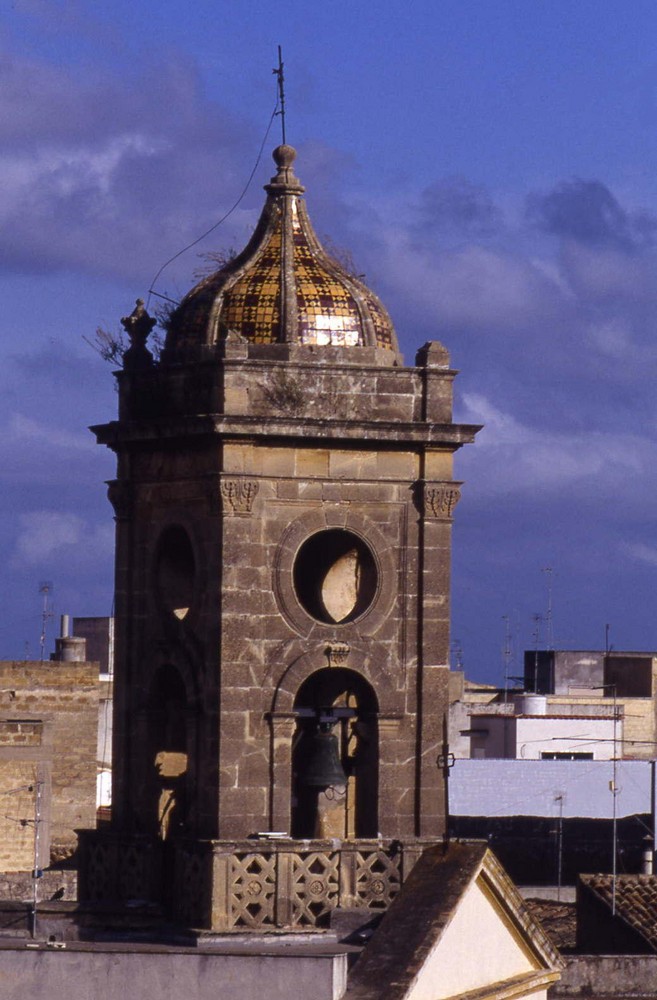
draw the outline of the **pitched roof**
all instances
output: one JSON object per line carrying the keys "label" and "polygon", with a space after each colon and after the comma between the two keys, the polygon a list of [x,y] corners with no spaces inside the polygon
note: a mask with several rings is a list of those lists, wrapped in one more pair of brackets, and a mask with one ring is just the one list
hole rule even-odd
{"label": "pitched roof", "polygon": [[[617,875],[615,881],[615,902],[616,918],[628,925],[648,943],[653,951],[657,951],[657,875]],[[595,874],[593,875],[580,875],[580,881],[600,901],[612,909],[614,890],[613,885],[614,879],[612,875]]]}
{"label": "pitched roof", "polygon": [[538,971],[528,978],[536,978],[536,989],[543,988],[556,978],[555,970],[561,969],[562,962],[558,951],[535,919],[506,873],[490,850],[482,843],[452,843],[447,848],[441,845],[426,850],[411,872],[358,961],[350,977],[347,997],[351,1000],[402,1000],[408,993],[453,917],[468,887],[482,875],[535,960]]}

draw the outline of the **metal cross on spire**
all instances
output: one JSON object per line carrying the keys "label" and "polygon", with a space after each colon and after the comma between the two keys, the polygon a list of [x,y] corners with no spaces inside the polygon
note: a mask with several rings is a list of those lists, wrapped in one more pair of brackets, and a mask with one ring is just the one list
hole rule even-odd
{"label": "metal cross on spire", "polygon": [[282,135],[282,144],[286,145],[285,105],[284,76],[284,64],[282,58],[282,49],[280,45],[278,47],[278,65],[272,72],[277,75],[280,109],[275,113],[281,117]]}

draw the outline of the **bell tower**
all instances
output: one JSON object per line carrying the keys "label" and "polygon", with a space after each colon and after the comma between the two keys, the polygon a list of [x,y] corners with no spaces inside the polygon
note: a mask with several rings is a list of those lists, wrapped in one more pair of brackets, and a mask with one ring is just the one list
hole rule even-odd
{"label": "bell tower", "polygon": [[[460,492],[452,472],[452,453],[474,438],[477,428],[452,423],[452,372],[446,349],[438,343],[424,344],[413,367],[404,367],[390,317],[374,293],[323,251],[309,220],[291,146],[274,150],[276,168],[259,223],[243,253],[189,291],[170,318],[164,350],[156,363],[146,345],[152,322],[141,303],[123,322],[132,342],[119,374],[119,419],[93,430],[117,454],[117,477],[108,490],[116,516],[116,659],[113,811],[110,832],[84,834],[82,886],[88,899],[106,892],[164,899],[179,918],[211,927],[290,925],[319,922],[332,907],[349,900],[373,907],[389,898],[423,843],[444,834],[443,720],[447,706],[451,520]],[[133,858],[131,874],[121,867],[126,856]]]}

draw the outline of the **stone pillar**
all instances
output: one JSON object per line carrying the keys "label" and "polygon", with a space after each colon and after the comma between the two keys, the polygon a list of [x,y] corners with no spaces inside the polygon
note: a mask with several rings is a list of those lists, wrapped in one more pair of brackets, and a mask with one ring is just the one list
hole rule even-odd
{"label": "stone pillar", "polygon": [[112,798],[112,820],[115,825],[124,829],[132,823],[129,799],[129,782],[125,778],[130,766],[130,718],[129,707],[131,647],[129,637],[132,600],[133,531],[134,491],[131,483],[117,480],[108,485],[108,497],[114,509],[116,527],[114,612],[115,620],[115,659],[120,668],[115,671],[114,684]]}
{"label": "stone pillar", "polygon": [[395,837],[408,836],[413,831],[408,829],[405,823],[405,816],[412,808],[412,791],[415,778],[413,758],[408,754],[414,743],[411,733],[405,734],[403,728],[410,729],[410,720],[404,720],[401,713],[397,715],[380,715],[378,721],[379,763],[379,829],[385,828],[386,836]]}
{"label": "stone pillar", "polygon": [[445,793],[443,772],[438,765],[438,758],[443,752],[443,719],[448,706],[451,514],[459,496],[459,484],[451,482],[425,482],[423,490],[421,615],[421,649],[422,661],[419,697],[420,753],[418,766],[419,825],[417,835],[423,837],[441,837],[445,830]]}
{"label": "stone pillar", "polygon": [[270,807],[270,824],[273,831],[289,833],[291,824],[291,788],[292,742],[296,724],[294,713],[273,713],[270,715],[272,776]]}

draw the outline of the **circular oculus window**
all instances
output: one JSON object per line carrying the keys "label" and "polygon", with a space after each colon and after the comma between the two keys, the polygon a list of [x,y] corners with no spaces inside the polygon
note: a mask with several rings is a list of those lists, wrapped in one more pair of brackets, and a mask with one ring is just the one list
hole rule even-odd
{"label": "circular oculus window", "polygon": [[370,549],[358,535],[343,529],[329,529],[313,535],[302,544],[294,562],[293,573],[294,587],[297,598],[307,613],[317,621],[328,624],[346,624],[361,616],[372,604],[377,593],[378,577],[375,559]]}

